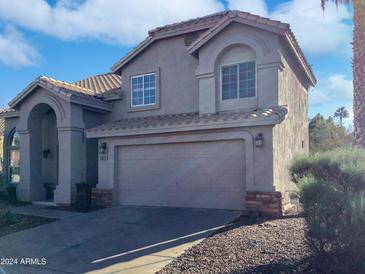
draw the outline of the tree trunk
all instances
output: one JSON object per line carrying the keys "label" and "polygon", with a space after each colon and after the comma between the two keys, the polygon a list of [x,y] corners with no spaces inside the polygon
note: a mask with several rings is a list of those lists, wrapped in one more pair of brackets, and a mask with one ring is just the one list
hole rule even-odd
{"label": "tree trunk", "polygon": [[353,0],[354,10],[354,33],[353,50],[354,54],[353,59],[353,66],[354,88],[354,125],[355,145],[365,148],[365,18],[365,0]]}

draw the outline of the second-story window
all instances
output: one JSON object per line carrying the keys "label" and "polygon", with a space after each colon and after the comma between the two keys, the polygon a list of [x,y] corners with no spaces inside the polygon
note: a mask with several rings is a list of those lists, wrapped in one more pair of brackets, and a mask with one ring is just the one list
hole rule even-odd
{"label": "second-story window", "polygon": [[250,97],[255,96],[256,84],[256,68],[255,61],[250,61],[252,62],[248,62],[230,65],[223,65],[221,68],[221,82],[222,100]]}
{"label": "second-story window", "polygon": [[157,104],[156,103],[156,75],[155,73],[151,73],[149,74],[139,75],[131,77],[131,103],[132,107]]}

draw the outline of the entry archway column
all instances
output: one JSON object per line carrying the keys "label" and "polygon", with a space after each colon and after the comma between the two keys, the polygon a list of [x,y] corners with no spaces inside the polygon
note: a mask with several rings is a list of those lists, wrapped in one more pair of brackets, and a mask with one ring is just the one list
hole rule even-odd
{"label": "entry archway column", "polygon": [[17,187],[17,195],[19,200],[24,201],[30,201],[32,200],[31,189],[31,183],[30,160],[30,132],[27,130],[18,130],[17,132],[19,133],[20,137],[20,142],[19,149],[21,157],[20,172],[20,176],[21,174],[20,180],[21,180]]}
{"label": "entry archway column", "polygon": [[58,184],[54,194],[54,202],[62,204],[69,204],[75,201],[76,195],[76,183],[81,183],[83,179],[83,157],[84,135],[84,129],[80,127],[58,127],[59,151],[59,157]]}

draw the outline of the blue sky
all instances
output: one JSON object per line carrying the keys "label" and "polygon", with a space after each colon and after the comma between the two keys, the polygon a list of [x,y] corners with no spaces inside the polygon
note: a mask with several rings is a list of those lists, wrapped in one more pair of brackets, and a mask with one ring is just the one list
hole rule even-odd
{"label": "blue sky", "polygon": [[[0,0],[0,106],[4,105],[39,75],[46,75],[63,81],[72,82],[96,74],[108,72],[112,64],[124,55],[147,35],[147,31],[161,25],[205,15],[226,9],[238,9],[290,23],[293,30],[302,48],[318,79],[318,85],[310,91],[309,116],[320,113],[326,116],[332,115],[337,107],[345,105],[352,114],[352,73],[351,64],[352,12],[350,8],[343,6],[336,8],[334,4],[329,4],[324,13],[320,6],[320,0],[200,0],[51,0]],[[347,122],[347,126],[351,125],[351,117]]]}

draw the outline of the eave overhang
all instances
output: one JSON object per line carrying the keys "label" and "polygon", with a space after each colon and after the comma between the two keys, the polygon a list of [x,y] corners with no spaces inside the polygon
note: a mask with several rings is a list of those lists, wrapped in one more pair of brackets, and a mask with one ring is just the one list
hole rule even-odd
{"label": "eave overhang", "polygon": [[233,111],[221,113],[207,114],[190,113],[180,114],[145,117],[137,118],[125,119],[86,130],[86,134],[87,138],[102,138],[115,137],[132,136],[152,134],[169,133],[189,131],[236,128],[260,126],[273,126],[282,122],[285,118],[288,111],[287,106],[268,108],[251,111]]}

